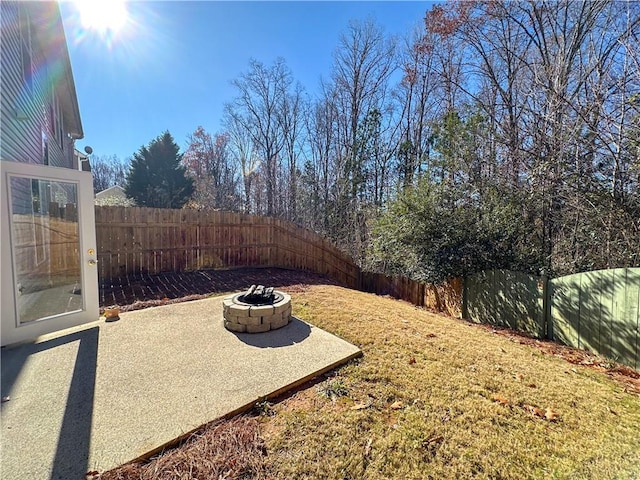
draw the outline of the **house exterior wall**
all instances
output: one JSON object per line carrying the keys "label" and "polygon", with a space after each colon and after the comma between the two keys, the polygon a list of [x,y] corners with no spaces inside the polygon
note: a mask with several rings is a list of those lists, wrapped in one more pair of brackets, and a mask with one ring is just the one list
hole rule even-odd
{"label": "house exterior wall", "polygon": [[[77,110],[75,90],[69,96],[69,82],[73,85],[73,78],[65,78],[70,69],[64,36],[58,6],[55,2],[4,2],[0,2],[2,35],[0,80],[2,88],[0,119],[0,160],[42,164],[61,167],[74,168],[74,138],[81,138],[81,125],[72,118]],[[51,47],[62,40],[62,47]],[[43,19],[48,19],[47,24],[43,27]],[[47,39],[48,34],[58,36]],[[48,26],[53,23],[57,30]]]}

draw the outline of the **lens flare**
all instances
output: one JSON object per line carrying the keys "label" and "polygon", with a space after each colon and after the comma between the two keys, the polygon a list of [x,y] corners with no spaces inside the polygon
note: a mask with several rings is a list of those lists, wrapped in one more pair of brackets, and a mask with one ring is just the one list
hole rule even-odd
{"label": "lens flare", "polygon": [[117,0],[79,0],[75,2],[79,14],[82,27],[88,30],[94,30],[102,34],[115,34],[126,25],[129,16],[125,1]]}

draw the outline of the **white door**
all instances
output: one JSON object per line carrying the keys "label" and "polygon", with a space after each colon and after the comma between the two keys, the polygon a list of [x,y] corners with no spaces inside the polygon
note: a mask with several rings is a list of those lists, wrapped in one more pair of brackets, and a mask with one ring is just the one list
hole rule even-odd
{"label": "white door", "polygon": [[99,319],[94,207],[92,177],[90,173],[69,169],[14,162],[1,161],[0,209],[1,217],[0,259],[1,299],[1,345],[36,339],[38,336]]}

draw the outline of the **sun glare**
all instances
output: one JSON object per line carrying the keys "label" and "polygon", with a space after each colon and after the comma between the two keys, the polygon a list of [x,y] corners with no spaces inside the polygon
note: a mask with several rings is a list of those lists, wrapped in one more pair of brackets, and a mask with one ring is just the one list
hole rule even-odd
{"label": "sun glare", "polygon": [[115,33],[123,27],[128,22],[128,13],[125,1],[119,0],[79,0],[75,2],[80,16],[82,27],[88,30],[95,30],[101,33]]}

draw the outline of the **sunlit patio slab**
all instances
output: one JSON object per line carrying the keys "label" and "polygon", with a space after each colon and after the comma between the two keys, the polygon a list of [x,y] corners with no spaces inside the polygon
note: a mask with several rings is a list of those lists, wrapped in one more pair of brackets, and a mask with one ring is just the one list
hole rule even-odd
{"label": "sunlit patio slab", "polygon": [[222,319],[222,297],[123,313],[117,322],[98,321],[78,329],[42,338],[38,342],[2,349],[2,396],[11,398],[2,404],[1,479],[46,479],[83,480],[88,471],[104,471],[154,451],[202,425],[226,415],[245,410],[262,398],[279,394],[360,355],[358,348],[295,317],[287,327],[261,334],[238,334],[225,330]]}

